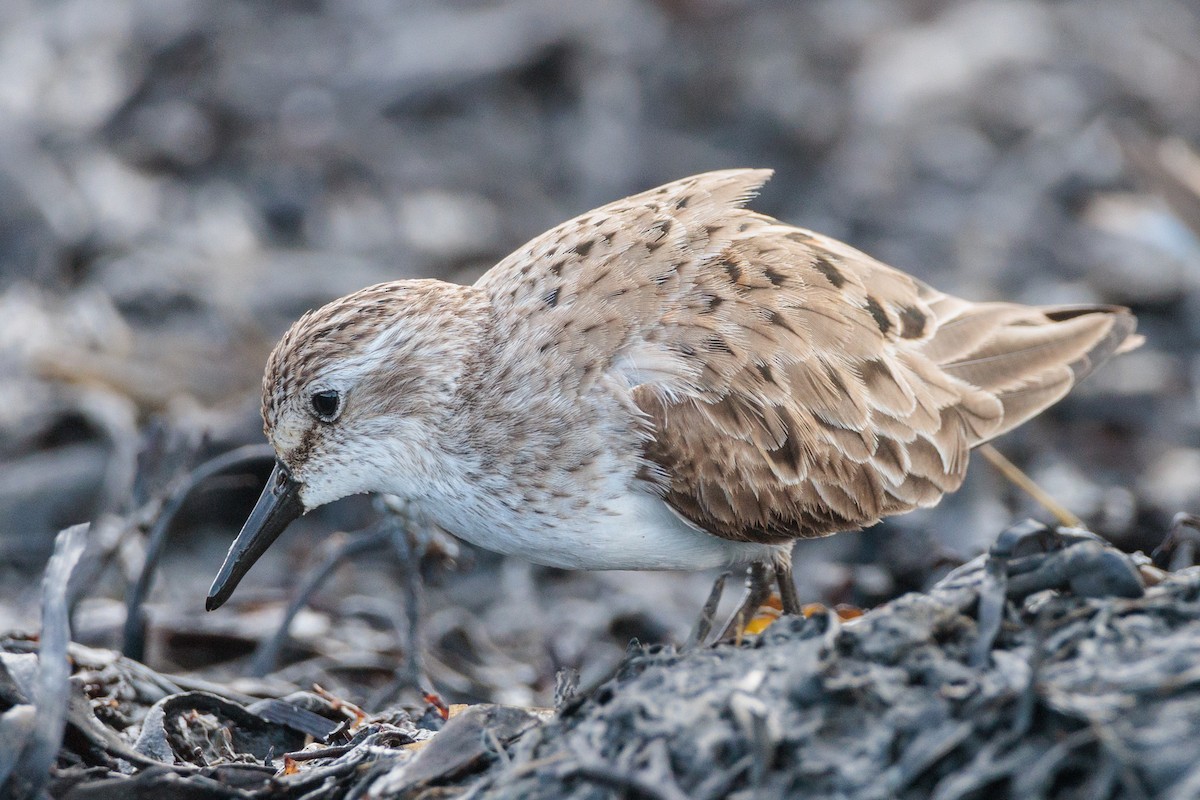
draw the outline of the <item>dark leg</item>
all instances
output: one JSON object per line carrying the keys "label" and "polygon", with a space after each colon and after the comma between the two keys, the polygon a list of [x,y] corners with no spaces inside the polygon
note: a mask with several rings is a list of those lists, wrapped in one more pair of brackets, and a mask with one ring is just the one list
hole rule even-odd
{"label": "dark leg", "polygon": [[771,593],[771,574],[769,566],[763,563],[756,562],[751,564],[748,571],[746,584],[747,588],[742,600],[722,629],[719,639],[725,639],[736,638],[741,630]]}
{"label": "dark leg", "polygon": [[789,552],[786,558],[781,558],[776,561],[774,568],[780,594],[783,614],[797,616],[802,614],[802,608],[795,585],[792,570],[791,556]]}
{"label": "dark leg", "polygon": [[731,572],[724,572],[717,577],[710,591],[709,596],[691,633],[683,646],[683,650],[687,651],[708,642],[714,624],[717,607],[724,592],[725,583],[730,576]]}

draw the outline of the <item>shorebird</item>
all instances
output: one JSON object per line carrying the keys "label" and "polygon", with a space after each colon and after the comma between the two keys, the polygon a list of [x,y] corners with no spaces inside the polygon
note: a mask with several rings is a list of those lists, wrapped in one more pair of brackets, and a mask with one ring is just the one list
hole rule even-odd
{"label": "shorebird", "polygon": [[390,493],[413,501],[432,523],[480,547],[551,566],[575,569],[694,570],[738,564],[767,565],[777,574],[786,613],[800,610],[790,571],[794,540],[862,528],[890,515],[932,505],[963,482],[970,450],[1013,428],[1057,401],[1101,361],[1137,345],[1134,316],[1125,308],[1102,305],[1033,307],[1004,302],[972,302],[947,295],[838,241],[744,208],[771,171],[742,169],[699,174],[604,206],[553,228],[505,258],[471,287],[426,279],[374,285],[307,313],[284,335],[266,363],[262,402],[264,430],[279,457],[267,487],[232,546],[206,602],[210,611],[226,601],[248,569],[294,518],[312,509],[357,492]]}

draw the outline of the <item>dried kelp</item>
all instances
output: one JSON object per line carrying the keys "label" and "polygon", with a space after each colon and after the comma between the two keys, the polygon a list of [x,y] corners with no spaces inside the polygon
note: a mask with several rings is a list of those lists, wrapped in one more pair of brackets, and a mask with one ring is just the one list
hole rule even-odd
{"label": "dried kelp", "polygon": [[[1163,576],[1091,538],[1078,538],[1047,552],[1013,554],[1010,541],[999,542],[998,552],[957,569],[926,594],[909,594],[844,625],[832,613],[781,621],[748,646],[678,652],[661,648],[634,648],[615,678],[563,709],[552,722],[527,735],[471,787],[471,798],[603,798],[622,793],[652,797],[960,798],[1009,797],[1109,798],[1188,797],[1200,782],[1200,569],[1188,568],[1143,589],[1142,571],[1156,581]],[[1032,593],[1014,578],[1036,572],[1057,578]],[[994,598],[999,600],[1002,623],[990,632],[979,622]],[[1094,590],[1080,595],[1067,584],[1076,573]],[[1009,539],[1046,535],[1045,529],[1024,526]],[[980,642],[987,642],[981,664],[972,664]],[[1008,589],[992,580],[1000,566]]]}
{"label": "dried kelp", "polygon": [[1189,797],[1200,776],[1200,567],[1165,573],[1082,532],[1024,524],[1002,535],[990,553],[952,572],[927,593],[909,594],[846,623],[830,612],[781,620],[759,636],[711,647],[632,646],[614,676],[588,689],[564,688],[557,712],[490,705],[448,706],[432,695],[427,706],[366,711],[316,688],[263,697],[154,671],[114,652],[66,644],[61,590],[83,543],[83,528],[65,532],[46,576],[46,626],[40,644],[13,638],[0,643],[0,766],[8,770],[7,797],[33,797],[43,783],[51,796],[67,798],[359,798],[364,797],[601,798],[624,794],[657,798],[977,798],[999,796],[1077,798]]}

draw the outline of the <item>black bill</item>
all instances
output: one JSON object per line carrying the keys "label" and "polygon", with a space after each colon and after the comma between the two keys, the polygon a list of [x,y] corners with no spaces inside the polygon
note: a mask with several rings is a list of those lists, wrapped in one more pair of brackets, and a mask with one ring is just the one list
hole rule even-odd
{"label": "black bill", "polygon": [[206,603],[206,610],[211,611],[218,608],[228,600],[244,575],[291,522],[305,512],[300,497],[301,484],[295,481],[282,463],[277,461],[268,482],[244,526],[232,544],[223,564],[211,587]]}

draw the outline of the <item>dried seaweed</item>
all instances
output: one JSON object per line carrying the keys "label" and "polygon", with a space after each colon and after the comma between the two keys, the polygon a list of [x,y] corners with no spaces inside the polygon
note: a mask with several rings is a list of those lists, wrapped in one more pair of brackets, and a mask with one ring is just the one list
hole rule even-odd
{"label": "dried seaweed", "polygon": [[1025,523],[1002,534],[990,553],[950,573],[927,593],[910,594],[844,623],[832,611],[782,620],[743,642],[684,648],[633,645],[613,676],[588,690],[565,692],[557,712],[490,705],[448,707],[432,695],[427,706],[365,711],[320,690],[254,698],[213,684],[202,690],[111,652],[67,644],[64,580],[83,548],[85,527],[64,532],[47,572],[45,626],[40,647],[14,638],[0,644],[0,701],[3,705],[0,765],[10,767],[8,797],[34,797],[43,783],[53,797],[334,798],[436,796],[586,798],[625,794],[667,799],[735,797],[892,798],[1051,797],[1186,797],[1196,783],[1200,736],[1200,567],[1154,575],[1147,587],[1136,560],[1082,532]]}
{"label": "dried seaweed", "polygon": [[14,735],[7,746],[20,745],[21,751],[10,771],[0,775],[0,787],[15,800],[38,797],[50,776],[50,768],[55,762],[62,742],[69,701],[68,679],[70,668],[68,661],[68,646],[71,637],[67,604],[67,591],[71,576],[84,550],[88,526],[80,525],[60,532],[43,580],[42,624],[35,682],[24,694],[32,701],[34,718],[31,722],[25,715],[29,712],[17,706],[5,710],[6,719],[16,708],[18,724],[6,732]]}

